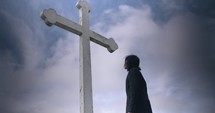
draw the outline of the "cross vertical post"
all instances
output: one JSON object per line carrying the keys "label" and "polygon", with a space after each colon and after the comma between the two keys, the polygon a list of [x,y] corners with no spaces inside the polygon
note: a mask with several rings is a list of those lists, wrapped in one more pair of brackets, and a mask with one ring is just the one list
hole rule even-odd
{"label": "cross vertical post", "polygon": [[93,113],[93,107],[92,84],[91,67],[91,63],[90,46],[89,27],[89,17],[90,7],[87,2],[88,1],[82,0],[80,0],[76,5],[77,8],[79,9],[80,25],[82,25],[83,29],[82,35],[80,37],[80,42],[79,46],[80,46],[79,50],[80,58],[80,95],[80,105],[81,103],[80,109],[80,113]]}

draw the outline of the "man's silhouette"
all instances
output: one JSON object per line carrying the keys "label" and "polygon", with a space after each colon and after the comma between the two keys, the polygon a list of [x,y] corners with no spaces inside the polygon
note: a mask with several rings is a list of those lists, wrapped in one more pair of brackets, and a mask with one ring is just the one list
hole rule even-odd
{"label": "man's silhouette", "polygon": [[134,55],[130,55],[126,57],[125,60],[124,68],[127,69],[128,73],[126,80],[126,90],[127,98],[126,109],[126,113],[152,113],[152,111],[150,103],[148,96],[147,90],[147,86],[145,81],[140,71],[141,70],[139,66],[140,61],[138,57]]}

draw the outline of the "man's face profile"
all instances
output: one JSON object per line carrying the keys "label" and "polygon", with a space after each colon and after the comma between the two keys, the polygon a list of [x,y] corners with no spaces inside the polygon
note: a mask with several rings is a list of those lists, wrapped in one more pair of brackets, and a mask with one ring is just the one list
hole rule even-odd
{"label": "man's face profile", "polygon": [[127,60],[125,60],[124,65],[124,69],[127,69]]}

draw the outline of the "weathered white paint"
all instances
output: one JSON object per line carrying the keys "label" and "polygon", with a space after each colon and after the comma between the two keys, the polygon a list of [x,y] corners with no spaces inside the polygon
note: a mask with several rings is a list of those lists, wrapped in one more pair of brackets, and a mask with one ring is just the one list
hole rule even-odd
{"label": "weathered white paint", "polygon": [[97,33],[90,30],[89,25],[89,17],[88,13],[90,12],[90,7],[86,0],[79,0],[76,6],[79,10],[80,18],[80,24],[78,24],[67,19],[57,14],[55,10],[53,9],[46,9],[42,12],[41,17],[45,22],[48,26],[50,26],[55,25],[60,27],[71,32],[80,36],[80,86],[80,108],[81,106],[80,112],[83,113],[93,113],[93,109],[92,88],[91,68],[90,47],[90,40],[98,44],[107,48],[109,52],[113,52],[118,49],[118,46],[112,38],[108,39],[101,35]]}

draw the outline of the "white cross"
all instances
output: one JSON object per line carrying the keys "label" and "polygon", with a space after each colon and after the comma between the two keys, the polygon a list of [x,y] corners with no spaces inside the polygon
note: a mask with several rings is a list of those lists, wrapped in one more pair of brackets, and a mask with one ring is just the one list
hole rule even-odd
{"label": "white cross", "polygon": [[92,41],[98,44],[107,48],[109,52],[113,52],[118,49],[118,46],[112,38],[108,39],[97,33],[90,30],[89,25],[89,17],[88,13],[90,12],[90,7],[87,2],[86,0],[79,0],[76,6],[79,10],[80,21],[80,25],[65,18],[57,14],[55,10],[53,9],[46,9],[42,11],[41,17],[45,22],[48,26],[50,26],[55,25],[71,32],[80,36],[80,45],[79,43],[80,49],[80,109],[80,113],[93,113],[93,108],[92,89],[92,83],[91,70],[90,45],[90,41]]}

